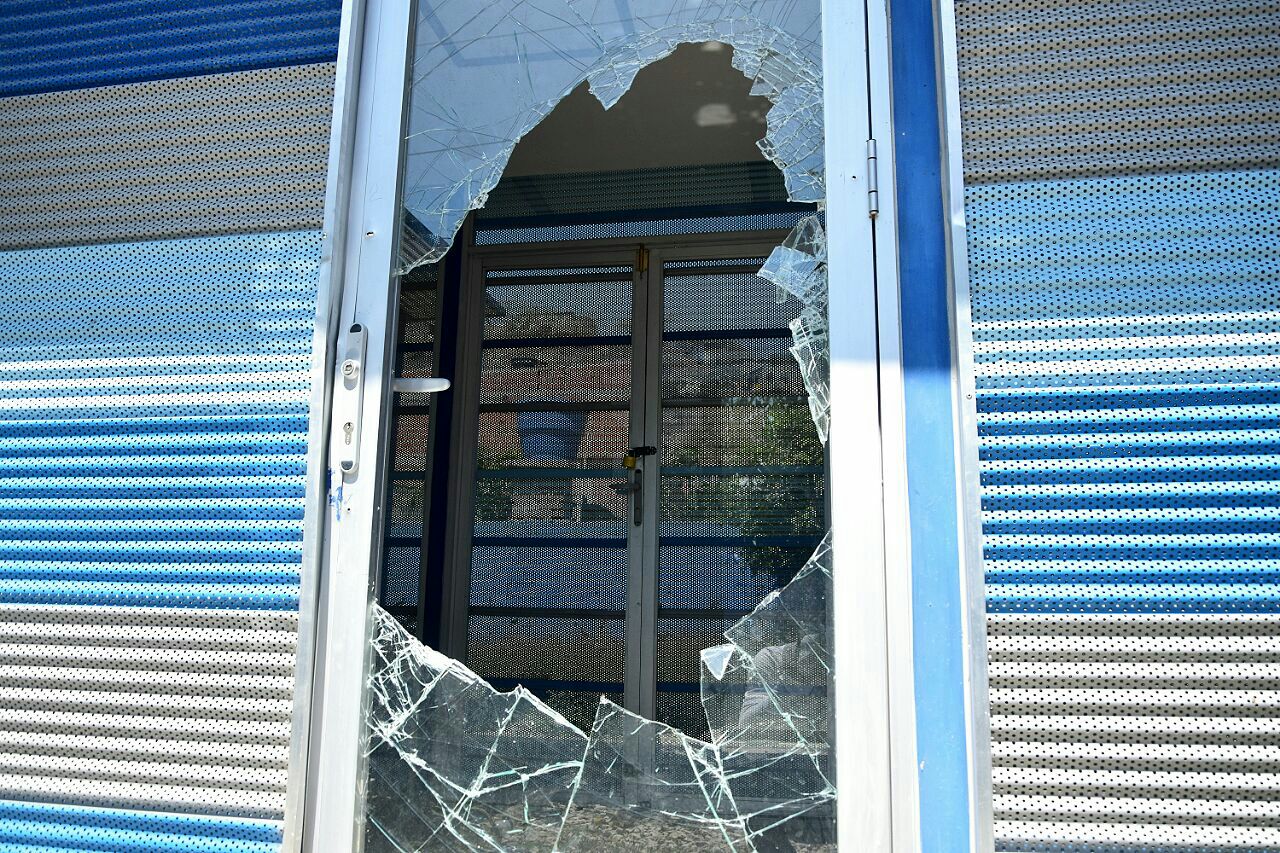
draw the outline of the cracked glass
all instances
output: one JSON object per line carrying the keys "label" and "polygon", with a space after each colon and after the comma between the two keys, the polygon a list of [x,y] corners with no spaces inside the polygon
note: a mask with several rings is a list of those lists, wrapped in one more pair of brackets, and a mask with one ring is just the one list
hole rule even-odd
{"label": "cracked glass", "polygon": [[[366,848],[391,851],[460,850],[517,851],[655,850],[833,851],[835,796],[831,738],[830,549],[828,536],[796,575],[723,633],[723,642],[702,650],[700,697],[708,740],[642,717],[601,696],[591,728],[580,729],[524,687],[499,691],[461,663],[419,642],[385,611],[373,604],[367,727]],[[619,0],[504,0],[482,4],[468,0],[420,0],[416,13],[403,170],[400,274],[444,257],[468,213],[483,206],[519,140],[582,82],[607,109],[618,102],[641,70],[687,43],[718,41],[733,47],[732,63],[771,104],[759,149],[782,172],[789,200],[818,205],[766,259],[758,274],[802,305],[791,325],[791,353],[799,364],[815,429],[822,443],[827,435],[826,243],[821,218],[823,191],[820,17],[818,0]]]}

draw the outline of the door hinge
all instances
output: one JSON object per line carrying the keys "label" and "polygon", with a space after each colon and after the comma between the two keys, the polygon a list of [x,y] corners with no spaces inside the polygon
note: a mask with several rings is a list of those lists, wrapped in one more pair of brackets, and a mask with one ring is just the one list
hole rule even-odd
{"label": "door hinge", "polygon": [[637,247],[636,266],[636,271],[640,273],[647,273],[649,262],[649,251],[645,246],[641,245]]}
{"label": "door hinge", "polygon": [[878,169],[876,140],[872,138],[867,141],[867,173],[868,211],[870,219],[875,219],[879,213],[878,182]]}

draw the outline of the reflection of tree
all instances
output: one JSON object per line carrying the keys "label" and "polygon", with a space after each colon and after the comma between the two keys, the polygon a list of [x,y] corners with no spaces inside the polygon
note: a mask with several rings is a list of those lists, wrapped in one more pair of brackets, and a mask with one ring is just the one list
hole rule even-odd
{"label": "reflection of tree", "polygon": [[[725,466],[741,469],[742,473],[673,478],[669,485],[681,491],[665,495],[671,506],[670,518],[735,529],[738,535],[749,538],[819,534],[823,528],[821,500],[823,449],[816,437],[807,407],[801,401],[773,399],[752,405],[695,410],[698,416],[682,426],[677,447],[668,447],[669,464],[682,467]],[[785,584],[808,559],[810,548],[769,545],[743,548],[740,556],[754,572],[768,577],[775,588]],[[753,473],[750,469],[764,466],[813,467],[820,470],[812,474]],[[729,430],[734,440],[724,441]]]}
{"label": "reflection of tree", "polygon": [[476,521],[506,521],[512,519],[513,501],[510,481],[481,476],[481,472],[500,470],[509,467],[514,458],[509,455],[490,452],[481,447],[477,447],[476,456],[477,477],[474,482],[474,513]]}
{"label": "reflection of tree", "polygon": [[[776,535],[800,535],[821,532],[823,525],[820,509],[822,474],[814,475],[814,493],[799,500],[791,489],[777,487],[780,477],[755,477],[739,485],[742,494],[739,500],[750,501],[759,510],[745,514],[741,525],[742,535],[749,537]],[[817,440],[807,407],[787,406],[766,406],[759,440],[744,447],[744,454],[757,465],[823,466],[823,448]],[[809,556],[809,548],[764,547],[748,549],[744,557],[755,573],[770,575],[775,587],[780,587],[792,578]]]}

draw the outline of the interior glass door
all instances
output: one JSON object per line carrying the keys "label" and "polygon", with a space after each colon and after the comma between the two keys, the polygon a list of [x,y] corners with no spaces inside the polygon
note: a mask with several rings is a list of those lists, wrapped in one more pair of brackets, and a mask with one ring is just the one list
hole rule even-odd
{"label": "interior glass door", "polygon": [[558,257],[506,257],[473,263],[469,280],[477,340],[469,359],[474,385],[470,510],[451,508],[468,517],[467,546],[458,550],[466,617],[454,633],[466,632],[454,654],[501,690],[523,683],[579,726],[589,729],[601,694],[633,707],[639,685],[628,657],[637,625],[627,614],[638,606],[637,498],[630,493],[637,474],[625,464],[643,429],[643,359],[635,356],[643,342],[643,273],[637,269],[635,251]]}
{"label": "interior glass door", "polygon": [[[813,553],[826,528],[824,452],[813,427],[801,372],[792,354],[790,322],[801,312],[798,301],[758,275],[769,246],[729,246],[653,252],[655,313],[660,319],[660,340],[649,355],[658,380],[651,383],[656,434],[652,438],[660,450],[657,486],[656,598],[651,649],[657,675],[651,717],[707,739],[708,723],[702,702],[700,652],[726,642],[724,634],[765,599],[792,579]],[[757,666],[787,669],[771,674],[806,696],[806,717],[825,720],[826,672],[804,648],[770,647],[768,638],[759,638],[763,651]],[[826,613],[797,614],[811,622],[811,632],[823,631]],[[738,712],[744,720],[752,714],[754,697],[746,695]]]}
{"label": "interior glass door", "polygon": [[[700,652],[724,642],[724,633],[803,567],[825,530],[825,460],[810,419],[801,372],[789,349],[797,302],[757,275],[769,246],[729,241],[722,245],[601,250],[586,244],[557,252],[479,254],[469,265],[471,342],[460,357],[462,382],[474,388],[470,412],[460,422],[468,481],[458,493],[471,506],[450,506],[460,544],[455,550],[453,655],[502,690],[522,683],[583,729],[589,729],[601,694],[634,711],[703,738],[709,733],[702,705]],[[805,660],[787,658],[789,684],[803,691]],[[825,702],[825,672],[814,672],[815,703]]]}

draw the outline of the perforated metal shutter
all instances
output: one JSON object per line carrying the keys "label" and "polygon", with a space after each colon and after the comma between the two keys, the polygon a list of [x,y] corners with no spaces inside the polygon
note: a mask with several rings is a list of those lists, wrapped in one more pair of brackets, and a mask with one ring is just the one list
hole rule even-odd
{"label": "perforated metal shutter", "polygon": [[6,309],[0,323],[0,847],[6,850],[271,851],[294,834],[305,727],[300,604],[314,578],[305,572],[307,491],[322,215],[339,3],[266,0],[173,6],[148,0],[73,4],[11,3],[0,8],[0,54],[7,69],[0,100],[0,292]]}
{"label": "perforated metal shutter", "polygon": [[1,798],[281,818],[287,782],[303,531],[303,499],[319,237],[311,231],[0,252],[0,286],[8,306],[0,334],[0,625],[8,635],[0,655]]}
{"label": "perforated metal shutter", "polygon": [[0,119],[0,249],[142,240],[221,233],[268,232],[300,229],[319,230],[322,214],[329,121],[333,96],[334,64],[315,64],[6,98]]}
{"label": "perforated metal shutter", "polygon": [[957,4],[966,189],[987,594],[995,835],[1000,850],[1280,850],[1280,439],[1280,50],[1280,8],[1273,3],[1131,2],[1052,7],[1026,2],[963,0]]}

